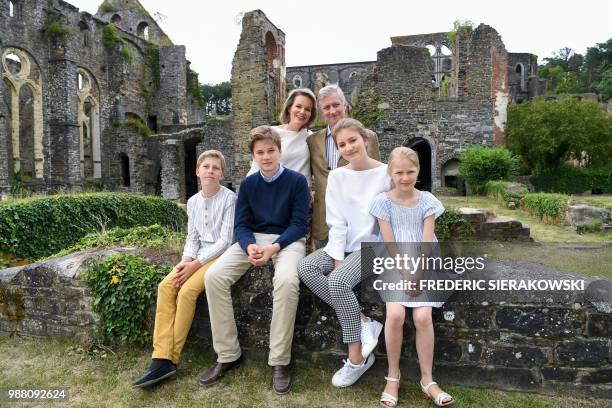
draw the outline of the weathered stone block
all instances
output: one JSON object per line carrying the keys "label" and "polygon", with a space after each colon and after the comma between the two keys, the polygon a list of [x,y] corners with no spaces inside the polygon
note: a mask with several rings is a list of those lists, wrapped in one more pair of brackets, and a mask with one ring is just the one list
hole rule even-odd
{"label": "weathered stone block", "polygon": [[606,368],[604,369],[596,370],[588,372],[582,377],[581,382],[584,384],[612,384],[612,368]]}
{"label": "weathered stone block", "polygon": [[434,360],[442,362],[455,362],[460,360],[463,354],[462,347],[458,341],[439,340],[435,342],[434,353]]}
{"label": "weathered stone block", "polygon": [[501,366],[523,366],[530,367],[542,365],[548,361],[547,355],[546,351],[536,347],[524,346],[510,346],[506,347],[500,346],[501,347],[489,348],[483,353],[483,357],[491,364]]}
{"label": "weathered stone block", "polygon": [[496,323],[499,328],[513,330],[530,336],[551,337],[572,337],[581,333],[583,322],[583,318],[577,311],[569,309],[562,309],[543,307],[501,307],[496,314]]}
{"label": "weathered stone block", "polygon": [[577,370],[573,369],[557,367],[542,367],[541,372],[545,380],[549,380],[565,382],[574,382],[577,377]]}
{"label": "weathered stone block", "polygon": [[559,343],[555,350],[556,360],[560,362],[582,364],[604,363],[610,360],[610,350],[608,342],[600,340],[582,341],[578,340]]}
{"label": "weathered stone block", "polygon": [[612,317],[608,314],[593,313],[587,315],[587,335],[591,337],[603,337],[612,338]]}

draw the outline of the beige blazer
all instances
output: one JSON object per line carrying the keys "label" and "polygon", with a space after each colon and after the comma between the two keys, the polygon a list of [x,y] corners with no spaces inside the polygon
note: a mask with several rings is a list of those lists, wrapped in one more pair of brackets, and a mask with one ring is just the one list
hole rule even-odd
{"label": "beige blazer", "polygon": [[[330,170],[326,158],[325,138],[327,133],[327,126],[311,135],[308,139],[308,145],[310,153],[310,161],[312,172],[314,179],[315,192],[313,208],[312,235],[315,240],[326,240],[328,237],[328,228],[325,215],[325,196],[327,184],[327,180]],[[367,130],[369,140],[367,150],[370,157],[380,161],[380,153],[378,137],[374,132]],[[349,163],[345,159],[340,156],[337,166],[343,166]]]}

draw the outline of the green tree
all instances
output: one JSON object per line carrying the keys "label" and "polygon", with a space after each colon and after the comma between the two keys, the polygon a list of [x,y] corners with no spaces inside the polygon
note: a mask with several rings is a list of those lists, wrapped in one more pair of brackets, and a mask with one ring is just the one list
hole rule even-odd
{"label": "green tree", "polygon": [[232,109],[231,92],[231,83],[227,81],[217,84],[206,84],[201,86],[201,91],[205,104],[206,115],[229,115]]}
{"label": "green tree", "polygon": [[612,68],[608,68],[604,73],[600,81],[595,85],[595,89],[600,95],[602,101],[608,101],[612,96]]}
{"label": "green tree", "polygon": [[584,91],[584,87],[578,80],[577,74],[573,72],[567,72],[560,64],[555,66],[546,66],[539,69],[538,74],[541,78],[546,79],[548,83],[548,92],[552,94],[571,93],[579,93]]}
{"label": "green tree", "polygon": [[[583,80],[588,91],[602,93],[602,87],[605,91],[605,86],[599,85],[601,81],[606,81],[605,76],[607,71],[612,69],[612,38],[603,43],[599,43],[594,47],[589,47],[586,54],[583,69]],[[609,92],[607,97],[602,96],[602,100],[605,101],[610,98]]]}
{"label": "green tree", "polygon": [[607,165],[612,153],[612,118],[607,117],[598,103],[566,96],[552,101],[547,101],[542,98],[536,98],[529,103],[512,105],[508,112],[508,118],[505,129],[508,147],[513,153],[520,155],[529,170],[555,168],[569,159],[579,159],[587,165],[596,166]]}

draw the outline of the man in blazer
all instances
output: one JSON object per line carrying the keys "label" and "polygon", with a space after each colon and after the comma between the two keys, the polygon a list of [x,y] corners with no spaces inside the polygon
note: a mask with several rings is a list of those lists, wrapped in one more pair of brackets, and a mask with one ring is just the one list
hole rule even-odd
{"label": "man in blazer", "polygon": [[[331,131],[338,121],[348,116],[348,104],[342,90],[336,85],[329,85],[324,87],[319,91],[318,98],[319,111],[328,126],[311,135],[308,139],[311,167],[314,180],[315,193],[314,198],[312,224],[312,234],[317,248],[324,247],[328,238],[328,227],[326,221],[325,196],[329,172],[337,167],[346,165],[348,162],[341,157],[331,135]],[[376,160],[380,160],[379,142],[376,133],[368,130],[368,137],[369,141],[367,147],[368,155]]]}

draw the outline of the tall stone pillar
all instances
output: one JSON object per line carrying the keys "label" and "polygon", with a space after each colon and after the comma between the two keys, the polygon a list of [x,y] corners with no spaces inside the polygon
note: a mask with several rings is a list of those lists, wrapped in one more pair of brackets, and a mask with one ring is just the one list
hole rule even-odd
{"label": "tall stone pillar", "polygon": [[187,104],[187,97],[186,93],[187,85],[187,68],[185,56],[185,46],[179,46],[172,45],[168,46],[161,46],[159,54],[160,72],[161,80],[159,93],[160,105],[166,107],[160,110],[158,119],[160,124],[163,126],[183,124],[187,124],[188,117],[186,108]]}
{"label": "tall stone pillar", "polygon": [[185,171],[184,162],[185,164],[184,144],[181,140],[172,139],[162,142],[160,148],[162,196],[167,199],[185,202],[186,198],[185,175]]}
{"label": "tall stone pillar", "polygon": [[[9,163],[9,140],[8,129],[6,121],[7,119],[7,114],[5,105],[2,101],[4,100],[5,85],[0,82],[0,197],[8,195]],[[0,78],[2,78],[3,67],[0,63]]]}
{"label": "tall stone pillar", "polygon": [[80,132],[78,123],[76,65],[74,61],[62,58],[49,61],[49,72],[47,86],[47,91],[49,95],[49,109],[47,113],[50,130],[50,137],[51,183],[66,186],[70,189],[80,189],[82,185],[82,180],[80,168]]}

